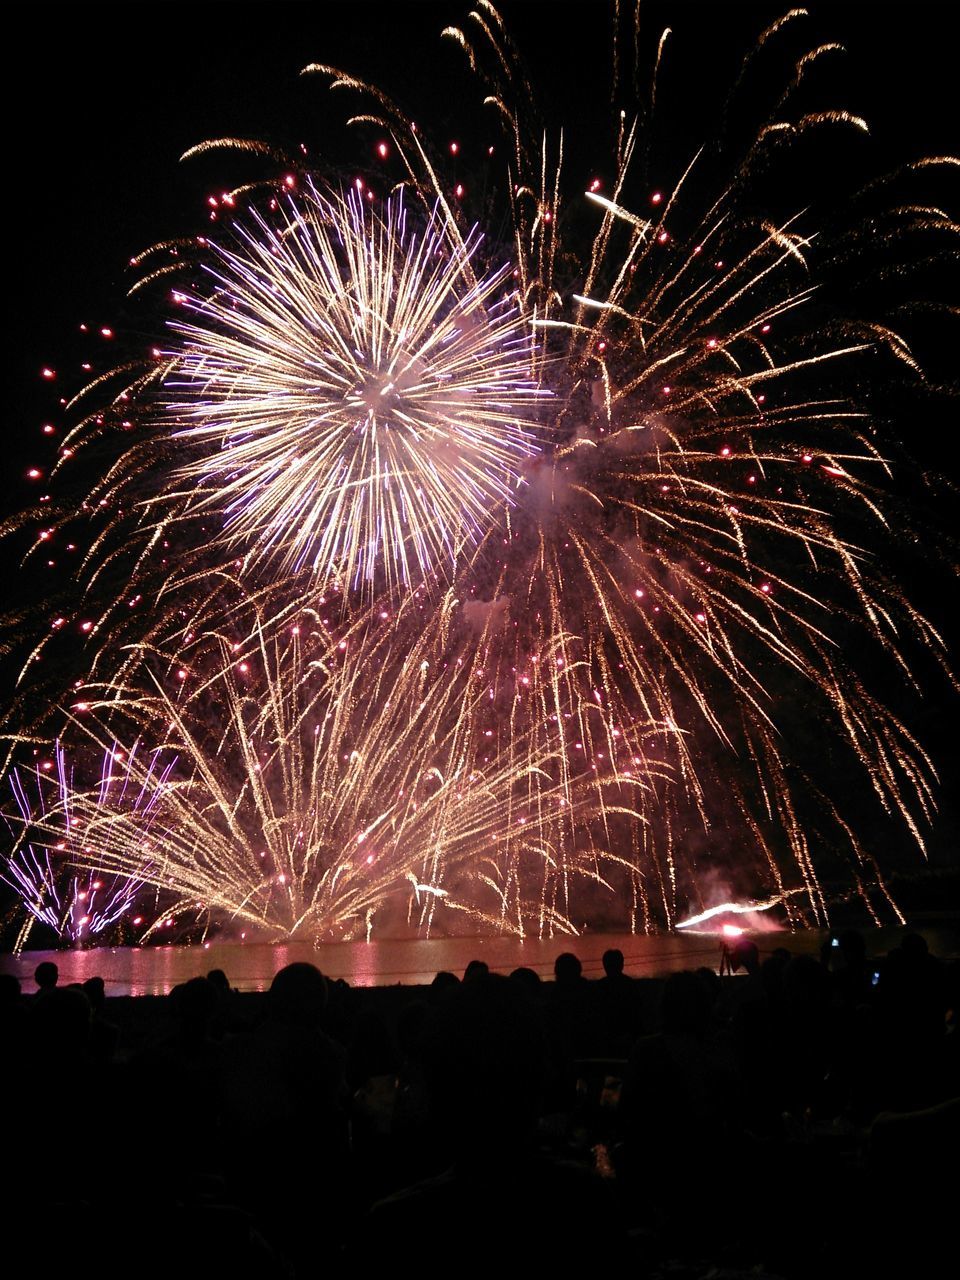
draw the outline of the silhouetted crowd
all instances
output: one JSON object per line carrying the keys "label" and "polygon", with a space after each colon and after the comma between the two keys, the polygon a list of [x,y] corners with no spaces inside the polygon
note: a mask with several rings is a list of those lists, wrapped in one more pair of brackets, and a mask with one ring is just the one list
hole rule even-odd
{"label": "silhouetted crowd", "polygon": [[921,936],[909,933],[882,962],[868,962],[862,936],[848,931],[814,959],[779,948],[762,961],[755,945],[741,939],[727,955],[733,977],[702,969],[659,980],[631,980],[619,950],[605,953],[603,979],[586,980],[576,955],[558,956],[550,983],[526,967],[501,977],[474,960],[462,976],[439,972],[431,987],[351,988],[300,962],[279,971],[266,994],[233,992],[222,970],[194,978],[163,997],[106,999],[102,979],[62,988],[54,964],[39,965],[33,994],[8,974],[0,977],[8,1262],[25,1258],[27,1274],[312,1277],[396,1272],[609,1275],[661,1278],[946,1275],[955,1210],[960,1093],[958,965],[933,958]]}

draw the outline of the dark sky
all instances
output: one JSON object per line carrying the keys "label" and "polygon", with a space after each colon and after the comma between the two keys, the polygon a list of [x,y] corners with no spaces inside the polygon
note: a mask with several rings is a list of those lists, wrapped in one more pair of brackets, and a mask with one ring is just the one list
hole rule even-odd
{"label": "dark sky", "polygon": [[[47,444],[38,431],[57,401],[37,374],[48,363],[63,371],[60,387],[72,386],[81,359],[103,361],[95,343],[77,347],[77,325],[143,326],[144,313],[124,307],[125,265],[132,254],[158,240],[203,229],[205,195],[247,172],[238,161],[178,165],[178,156],[194,142],[223,133],[261,137],[293,145],[305,139],[322,164],[364,149],[339,126],[346,108],[330,102],[319,79],[298,79],[299,68],[312,59],[341,65],[388,89],[440,140],[481,117],[458,50],[438,37],[442,25],[463,21],[466,3],[351,4],[135,3],[21,8],[10,54],[19,74],[6,78],[9,166],[20,199],[9,202],[16,229],[6,264],[19,330],[7,432],[18,468],[36,462]],[[849,48],[835,75],[837,98],[870,120],[877,171],[889,160],[958,149],[951,6],[943,4],[833,3],[811,5],[810,29],[820,39],[838,39]],[[606,123],[610,33],[606,4],[506,3],[503,8],[553,120],[563,121],[574,158],[586,165]],[[695,146],[701,119],[715,111],[751,38],[787,5],[699,3],[646,5],[644,42],[650,47],[664,23],[673,27],[674,96],[661,132],[676,131],[680,148]],[[13,505],[29,490],[15,478]]]}
{"label": "dark sky", "polygon": [[[254,172],[239,159],[177,163],[182,151],[199,140],[224,134],[259,137],[291,147],[305,140],[320,167],[370,163],[369,142],[345,132],[346,101],[331,103],[322,82],[296,74],[309,61],[330,62],[388,89],[439,143],[464,135],[479,149],[484,140],[475,88],[465,76],[462,54],[438,36],[442,26],[463,21],[467,3],[373,4],[134,3],[20,7],[8,59],[17,74],[5,77],[12,225],[5,268],[17,326],[7,427],[7,509],[21,506],[35,491],[24,476],[29,465],[49,466],[55,445],[40,433],[43,422],[59,424],[57,396],[80,385],[82,360],[103,368],[116,349],[98,337],[81,337],[78,324],[116,329],[118,350],[151,344],[151,311],[124,302],[128,258],[152,242],[206,229],[206,196]],[[937,3],[832,3],[810,3],[811,43],[839,39],[849,51],[831,73],[835,104],[865,116],[873,129],[863,163],[871,173],[920,155],[960,151],[957,125],[955,47],[951,6]],[[545,102],[545,114],[567,130],[572,175],[603,163],[602,135],[608,124],[610,24],[602,0],[577,3],[504,3],[502,9]],[[788,8],[787,3],[684,3],[646,5],[643,42],[650,49],[665,23],[674,29],[668,115],[660,119],[661,136],[689,156],[758,31]],[[919,447],[954,470],[949,444],[930,432]],[[55,385],[39,377],[44,364],[59,371]]]}

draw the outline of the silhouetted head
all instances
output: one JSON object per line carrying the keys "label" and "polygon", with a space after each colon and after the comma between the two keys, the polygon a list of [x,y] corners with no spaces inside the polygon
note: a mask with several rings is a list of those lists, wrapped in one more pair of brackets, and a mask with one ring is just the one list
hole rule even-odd
{"label": "silhouetted head", "polygon": [[218,1005],[218,996],[215,988],[206,977],[195,977],[175,988],[171,995],[183,1032],[193,1036],[202,1036],[205,1032],[210,1019],[216,1014]]}
{"label": "silhouetted head", "polygon": [[42,991],[48,991],[54,989],[57,984],[59,973],[57,965],[49,960],[41,963],[35,968],[34,977],[37,987]]}
{"label": "silhouetted head", "polygon": [[728,950],[731,970],[735,972],[741,968],[749,974],[757,974],[760,968],[759,952],[755,943],[745,938],[739,938]]}
{"label": "silhouetted head", "polygon": [[605,974],[609,977],[618,977],[623,974],[625,961],[624,956],[621,950],[612,947],[604,952],[602,958],[602,963]]}
{"label": "silhouetted head", "polygon": [[45,1054],[51,1055],[50,1062],[54,1063],[56,1055],[77,1055],[86,1049],[89,1039],[91,1019],[91,1005],[80,988],[59,988],[51,987],[42,1000],[37,1001],[32,1012],[33,1033],[37,1047]]}
{"label": "silhouetted head", "polygon": [[268,1006],[270,1017],[275,1021],[290,1025],[306,1027],[316,1026],[326,1006],[328,995],[326,980],[316,966],[305,962],[297,962],[284,967],[274,977],[268,995]]}
{"label": "silhouetted head", "polygon": [[83,982],[82,989],[86,995],[94,1012],[97,1013],[103,1010],[105,1003],[105,984],[103,978],[99,976],[93,976]]}
{"label": "silhouetted head", "polygon": [[831,990],[829,973],[813,956],[793,956],[784,970],[782,988],[783,996],[789,1005],[798,1008],[802,1006],[814,1007],[821,1006],[830,998]]}
{"label": "silhouetted head", "polygon": [[904,935],[900,945],[900,949],[905,959],[909,961],[914,961],[920,959],[928,954],[928,945],[923,936],[915,932],[911,932]]}
{"label": "silhouetted head", "polygon": [[447,971],[438,971],[432,981],[431,986],[434,992],[441,992],[460,985],[460,980],[454,973]]}
{"label": "silhouetted head", "polygon": [[537,1010],[516,983],[499,975],[487,975],[450,991],[436,1007],[423,1040],[425,1076],[435,1114],[445,1126],[460,1156],[499,1150],[501,1143],[522,1141],[534,1130],[544,1061],[544,1041]]}
{"label": "silhouetted head", "polygon": [[557,956],[554,965],[554,975],[557,985],[569,985],[577,982],[582,977],[582,964],[576,955],[568,951]]}
{"label": "silhouetted head", "polygon": [[761,965],[761,977],[765,991],[772,997],[778,997],[782,987],[783,975],[790,960],[790,954],[783,948],[776,948]]}
{"label": "silhouetted head", "polygon": [[21,985],[19,980],[14,974],[0,974],[0,1007],[6,1009],[17,1005],[21,994]]}
{"label": "silhouetted head", "polygon": [[860,931],[849,929],[840,933],[837,939],[839,949],[848,967],[853,968],[861,968],[865,965],[866,951],[865,941]]}
{"label": "silhouetted head", "polygon": [[673,973],[664,984],[661,1000],[661,1024],[664,1034],[702,1036],[708,1028],[710,1013],[710,999],[702,983],[694,972]]}
{"label": "silhouetted head", "polygon": [[230,992],[229,981],[224,971],[218,967],[208,972],[207,976],[207,980],[214,988],[218,993],[225,994]]}
{"label": "silhouetted head", "polygon": [[539,976],[532,968],[521,966],[512,971],[509,979],[534,998],[542,984]]}
{"label": "silhouetted head", "polygon": [[489,967],[486,962],[478,959],[473,959],[468,964],[465,969],[463,981],[466,982],[472,981],[489,975]]}

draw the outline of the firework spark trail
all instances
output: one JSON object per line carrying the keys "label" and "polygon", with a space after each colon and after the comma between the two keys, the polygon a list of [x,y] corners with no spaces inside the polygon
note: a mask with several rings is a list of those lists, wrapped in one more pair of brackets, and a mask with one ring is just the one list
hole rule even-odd
{"label": "firework spark trail", "polygon": [[[793,93],[826,44],[801,55],[788,88],[718,184],[709,174],[723,139],[710,139],[662,190],[650,189],[647,171],[655,84],[646,115],[619,114],[613,175],[576,194],[597,217],[587,241],[564,186],[562,134],[543,125],[499,14],[482,0],[465,29],[448,28],[507,136],[506,202],[512,222],[515,292],[506,303],[506,268],[486,275],[480,238],[454,202],[425,136],[380,89],[320,63],[305,69],[371,102],[348,123],[384,131],[406,172],[407,205],[393,195],[381,215],[297,177],[306,194],[274,198],[275,215],[239,214],[231,241],[203,247],[204,284],[189,279],[175,297],[195,318],[174,323],[179,342],[162,364],[168,441],[192,454],[163,469],[153,440],[121,459],[103,480],[101,502],[140,510],[137,573],[169,536],[184,558],[164,571],[159,612],[131,642],[109,603],[100,618],[104,714],[132,698],[154,733],[167,726],[189,768],[167,799],[180,808],[167,829],[164,886],[180,900],[272,929],[355,935],[404,892],[422,928],[449,907],[500,929],[570,929],[585,882],[629,900],[630,927],[673,926],[699,897],[697,848],[747,842],[752,895],[777,899],[794,925],[829,919],[816,844],[840,845],[867,910],[897,910],[881,874],[795,732],[799,708],[921,848],[935,805],[935,766],[907,724],[876,694],[892,674],[915,691],[911,654],[921,646],[946,670],[943,640],[882,571],[884,548],[896,537],[880,485],[892,468],[866,407],[851,392],[878,353],[922,377],[906,337],[887,321],[823,321],[815,303],[817,264],[866,260],[874,226],[817,236],[801,216],[773,219],[746,210],[742,192],[772,158],[817,128],[863,133],[861,118],[831,109],[789,117]],[[251,703],[226,653],[173,698],[163,681],[213,627],[258,653],[263,707]],[[345,662],[330,648],[317,692],[284,636],[323,590],[334,601]],[[922,201],[875,216],[889,242],[958,229],[943,209]],[[346,852],[367,828],[391,834],[387,854],[365,864]],[[215,687],[227,728],[215,741],[195,718],[203,698]],[[880,180],[849,201],[856,218],[870,217],[889,180]],[[116,556],[109,524],[91,559],[94,575]],[[872,657],[859,671],[843,661],[851,633]],[[797,10],[762,34],[757,51],[800,23]],[[267,155],[264,146],[221,138],[208,145]],[[321,729],[311,739],[302,728],[322,705]],[[655,77],[664,76],[666,32],[657,50]],[[257,625],[241,622],[256,593]],[[141,695],[148,670],[159,692]]]}
{"label": "firework spark trail", "polygon": [[696,926],[707,922],[719,915],[749,915],[755,913],[763,913],[782,903],[782,896],[778,895],[764,901],[740,903],[729,902],[716,905],[675,924],[677,929],[695,928]]}
{"label": "firework spark trail", "polygon": [[[509,931],[573,931],[553,882],[579,880],[604,885],[603,871],[623,861],[579,835],[616,814],[641,822],[640,799],[622,780],[582,771],[579,778],[564,777],[556,741],[529,747],[513,735],[508,752],[497,753],[481,726],[486,689],[470,690],[465,668],[460,676],[430,662],[434,636],[399,649],[390,628],[332,643],[305,610],[299,622],[270,639],[257,628],[242,645],[205,635],[194,646],[193,670],[208,670],[192,691],[167,692],[159,679],[153,696],[133,698],[125,708],[142,736],[149,732],[180,763],[164,785],[149,838],[135,844],[136,814],[121,808],[95,822],[85,821],[84,847],[75,861],[123,874],[149,860],[141,876],[165,895],[165,915],[203,914],[257,926],[273,935],[344,938],[368,936],[377,915],[396,918],[403,907],[420,932],[428,932],[438,906]],[[99,808],[96,795],[73,797],[74,809]],[[98,742],[101,732],[94,717],[83,731]]]}
{"label": "firework spark trail", "polygon": [[[131,910],[145,882],[146,866],[140,841],[152,825],[158,801],[174,763],[162,764],[159,752],[144,753],[137,742],[127,754],[115,742],[103,750],[99,779],[93,787],[80,787],[64,749],[58,741],[52,759],[34,766],[35,787],[27,788],[22,770],[13,768],[8,777],[16,808],[3,816],[14,840],[0,876],[16,893],[31,918],[52,928],[61,938],[76,943],[104,933]],[[124,813],[131,842],[123,870],[108,869],[96,857],[100,825],[112,822],[117,813]]]}
{"label": "firework spark trail", "polygon": [[181,340],[176,374],[166,380],[177,440],[195,456],[175,470],[171,486],[196,489],[192,511],[212,509],[222,518],[228,546],[248,551],[258,572],[311,569],[321,587],[332,578],[368,588],[374,578],[407,585],[448,573],[462,547],[485,529],[491,504],[510,495],[521,459],[537,449],[530,418],[542,393],[530,381],[530,333],[505,295],[506,267],[477,281],[469,267],[481,240],[474,230],[460,249],[436,206],[421,232],[399,193],[388,200],[382,215],[365,207],[359,192],[322,196],[311,183],[304,194],[288,198],[280,229],[256,214],[235,226],[237,247],[215,246],[207,296],[182,295],[195,320],[173,324]]}
{"label": "firework spark trail", "polygon": [[[876,569],[876,555],[838,531],[846,524],[874,541],[887,525],[879,494],[865,479],[868,468],[889,466],[868,437],[866,415],[840,398],[808,393],[811,376],[856,359],[879,344],[916,370],[906,341],[889,326],[840,326],[841,342],[810,334],[805,345],[783,354],[767,334],[814,296],[806,279],[811,238],[787,223],[746,225],[737,215],[736,190],[761,152],[813,127],[866,126],[846,111],[806,114],[794,125],[768,124],[701,220],[676,243],[670,220],[701,159],[695,156],[672,191],[654,196],[656,216],[642,219],[620,203],[636,148],[633,128],[623,129],[611,198],[585,192],[603,211],[574,315],[567,321],[550,273],[563,223],[558,184],[548,177],[546,140],[539,158],[519,139],[519,113],[505,108],[512,72],[486,23],[476,22],[494,47],[491,64],[460,30],[447,31],[467,53],[473,70],[487,66],[489,97],[512,132],[510,191],[528,193],[537,210],[517,239],[527,315],[548,339],[541,353],[556,400],[553,446],[547,458],[524,469],[529,491],[520,509],[505,515],[456,582],[510,611],[517,643],[493,636],[476,661],[490,687],[511,686],[525,662],[532,709],[524,741],[536,740],[535,720],[562,694],[580,751],[614,759],[609,723],[660,726],[672,782],[661,802],[681,828],[685,803],[709,830],[712,776],[701,730],[705,726],[731,751],[754,762],[762,796],[765,775],[777,781],[774,808],[802,884],[809,919],[826,920],[827,907],[785,770],[767,661],[794,671],[862,768],[886,813],[897,814],[921,847],[936,777],[931,759],[905,725],[838,661],[833,616],[860,627],[911,683],[901,637],[912,634],[945,661],[941,638]],[[775,852],[742,788],[728,786],[791,915],[782,855]],[[661,919],[675,919],[676,870],[671,840],[646,865],[659,881]],[[528,664],[534,631],[553,638],[559,657],[545,668]],[[918,206],[907,220],[914,231],[931,215],[938,229],[952,234],[954,224],[942,210]],[[600,689],[611,716],[605,728],[591,715]],[[631,230],[625,243],[613,234],[617,221]],[[872,887],[890,898],[878,874]]]}

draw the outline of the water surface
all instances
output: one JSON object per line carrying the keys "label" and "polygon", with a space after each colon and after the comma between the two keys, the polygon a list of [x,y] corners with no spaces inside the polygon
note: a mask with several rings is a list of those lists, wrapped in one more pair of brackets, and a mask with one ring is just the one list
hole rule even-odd
{"label": "water surface", "polygon": [[[508,973],[522,964],[534,969],[544,977],[552,977],[553,961],[562,951],[572,951],[580,958],[587,978],[602,975],[601,957],[606,948],[617,947],[625,953],[627,974],[648,978],[702,965],[717,969],[722,955],[723,940],[715,934],[672,934],[656,936],[587,933],[578,937],[546,939],[486,938],[389,939],[319,945],[299,941],[279,944],[222,942],[188,946],[125,947],[59,951],[26,951],[18,957],[0,955],[0,971],[16,973],[26,991],[34,990],[33,971],[43,959],[57,963],[62,986],[98,975],[104,979],[108,995],[160,995],[190,978],[217,968],[224,969],[232,986],[241,990],[265,990],[278,969],[294,961],[310,961],[331,978],[343,978],[355,986],[429,983],[440,969],[461,975],[470,959],[481,958],[496,972]],[[792,953],[817,955],[827,935],[821,931],[776,931],[750,935],[764,955],[783,945]],[[960,954],[960,931],[955,923],[920,928],[934,954],[946,957]],[[890,928],[865,933],[869,953],[880,957],[899,941],[903,931]]]}

